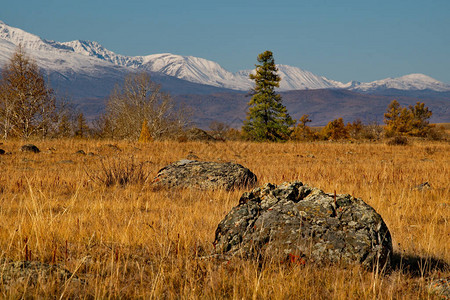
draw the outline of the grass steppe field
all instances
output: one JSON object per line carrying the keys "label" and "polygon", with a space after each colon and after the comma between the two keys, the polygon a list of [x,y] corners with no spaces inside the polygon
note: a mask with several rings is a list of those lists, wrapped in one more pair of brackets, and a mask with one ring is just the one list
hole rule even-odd
{"label": "grass steppe field", "polygon": [[[1,277],[0,298],[142,298],[193,299],[198,298],[269,299],[424,299],[436,297],[428,293],[429,279],[449,276],[450,248],[450,145],[446,142],[414,141],[408,146],[389,146],[384,143],[307,143],[189,142],[162,141],[145,144],[88,140],[37,140],[32,142],[43,151],[38,154],[19,152],[22,141],[3,141],[0,147],[12,154],[0,156],[0,271]],[[190,155],[205,161],[237,162],[253,171],[258,177],[259,184],[298,180],[327,192],[348,193],[361,198],[381,214],[391,233],[395,253],[391,269],[379,274],[355,265],[330,266],[300,265],[274,261],[259,262],[234,259],[226,263],[204,258],[212,251],[215,229],[227,212],[237,204],[244,189],[235,191],[155,190],[148,185],[161,167]],[[31,261],[60,266],[75,274],[78,280],[59,281],[57,277],[32,276],[9,280],[7,266],[13,261],[22,261],[26,258]],[[103,176],[102,160],[105,167],[131,164],[131,156],[135,163],[143,163],[143,170],[150,175],[146,183],[106,186],[94,178]],[[420,190],[412,188],[427,181],[432,188]],[[95,153],[91,155],[76,154],[77,149]]]}

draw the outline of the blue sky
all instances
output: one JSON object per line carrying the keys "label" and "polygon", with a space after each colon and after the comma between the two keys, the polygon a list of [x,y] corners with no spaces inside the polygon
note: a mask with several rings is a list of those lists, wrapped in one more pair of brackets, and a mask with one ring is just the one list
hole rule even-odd
{"label": "blue sky", "polygon": [[252,0],[200,1],[164,0],[156,1],[42,0],[15,0],[2,3],[0,13],[0,19],[11,26],[18,27],[47,39],[64,42],[77,39],[97,41],[110,50],[124,55],[142,55],[171,52],[175,54],[196,56],[216,61],[229,71],[253,68],[258,54],[266,50],[272,50],[277,63],[292,65],[332,79],[344,82],[355,80],[367,82],[388,77],[395,77],[413,73],[423,73],[450,84],[450,0],[416,0],[342,1],[336,0],[282,1]]}

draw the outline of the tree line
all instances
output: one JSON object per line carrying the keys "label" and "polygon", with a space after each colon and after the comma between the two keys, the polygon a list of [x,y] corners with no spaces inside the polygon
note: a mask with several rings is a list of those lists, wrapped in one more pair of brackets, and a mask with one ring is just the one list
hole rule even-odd
{"label": "tree line", "polygon": [[[191,126],[189,109],[177,107],[170,95],[161,91],[161,86],[151,81],[150,74],[138,73],[127,75],[122,85],[116,85],[107,100],[105,112],[89,125],[84,115],[65,101],[57,98],[53,90],[49,88],[36,63],[28,56],[20,45],[2,72],[0,80],[0,132],[3,138],[18,138],[27,139],[31,137],[49,138],[54,137],[75,137],[84,138],[93,137],[111,139],[125,139],[147,141],[158,139],[182,137]],[[333,120],[320,130],[309,127],[308,123],[313,122],[306,113],[296,122],[289,114],[282,102],[281,96],[275,92],[281,80],[271,51],[266,51],[258,55],[255,72],[249,76],[255,83],[250,92],[252,97],[248,104],[247,117],[241,130],[232,129],[221,123],[213,122],[210,127],[210,133],[221,139],[241,139],[257,141],[315,140],[364,139],[376,139],[381,137],[408,136],[439,138],[444,134],[428,122],[433,113],[422,102],[417,102],[415,106],[403,107],[394,99],[388,107],[384,117],[384,127],[375,123],[367,125],[358,120],[345,124],[342,118]]]}
{"label": "tree line", "polygon": [[160,86],[151,81],[149,74],[143,73],[131,74],[125,78],[124,83],[116,86],[107,100],[105,112],[92,122],[90,126],[82,112],[78,111],[67,102],[56,97],[54,92],[47,84],[36,63],[28,56],[20,45],[2,72],[0,82],[0,129],[3,138],[18,138],[27,139],[31,137],[49,138],[54,137],[78,137],[82,138],[93,137],[113,139],[138,139],[143,126],[151,134],[151,138],[173,137],[181,134],[190,125],[189,116],[186,109],[176,109],[174,102],[169,94],[162,92]]}
{"label": "tree line", "polygon": [[342,118],[331,120],[321,131],[313,130],[306,124],[313,122],[306,113],[298,121],[297,127],[291,128],[296,123],[289,115],[286,108],[282,103],[281,96],[274,91],[281,79],[277,73],[277,68],[271,51],[266,51],[258,56],[258,63],[254,74],[249,76],[255,82],[255,86],[251,91],[252,98],[249,103],[249,108],[243,128],[243,135],[249,139],[260,141],[281,141],[290,139],[297,140],[322,140],[359,139],[363,138],[370,139],[380,138],[383,133],[386,137],[401,136],[410,136],[440,138],[444,133],[428,122],[433,113],[422,102],[417,102],[415,106],[403,107],[395,100],[390,103],[384,116],[385,127],[382,127],[375,123],[366,125],[359,120],[345,124]]}

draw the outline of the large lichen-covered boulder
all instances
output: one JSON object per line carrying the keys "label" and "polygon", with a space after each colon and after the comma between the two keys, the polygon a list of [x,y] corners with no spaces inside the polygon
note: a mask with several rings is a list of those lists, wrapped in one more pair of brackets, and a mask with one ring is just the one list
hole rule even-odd
{"label": "large lichen-covered boulder", "polygon": [[184,159],[169,165],[160,170],[152,183],[153,187],[180,188],[196,188],[204,190],[209,189],[224,189],[229,190],[237,188],[252,186],[257,182],[257,176],[248,169],[239,164],[232,163],[204,162],[193,160],[188,160]]}
{"label": "large lichen-covered boulder", "polygon": [[310,262],[321,263],[334,263],[339,262],[352,263],[356,262],[368,267],[374,267],[377,263],[380,268],[389,263],[389,258],[392,253],[392,244],[390,232],[380,215],[370,206],[360,199],[347,195],[340,195],[328,194],[316,188],[309,187],[299,182],[292,182],[279,185],[268,184],[243,194],[238,205],[230,211],[217,227],[214,242],[215,247],[214,254],[227,258],[236,255],[245,258],[268,257],[280,261],[288,260],[302,264]]}

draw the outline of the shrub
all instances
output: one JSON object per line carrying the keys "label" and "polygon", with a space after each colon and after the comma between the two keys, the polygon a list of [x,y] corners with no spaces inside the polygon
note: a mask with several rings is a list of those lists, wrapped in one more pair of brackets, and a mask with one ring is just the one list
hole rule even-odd
{"label": "shrub", "polygon": [[444,140],[447,138],[447,135],[445,131],[445,128],[442,126],[438,127],[435,126],[431,127],[427,135],[428,138],[435,141]]}
{"label": "shrub", "polygon": [[347,132],[349,137],[353,139],[358,139],[362,138],[363,131],[365,126],[364,125],[360,119],[356,119],[358,120],[354,120],[352,123],[348,122],[345,128]]}
{"label": "shrub", "polygon": [[386,136],[391,137],[397,135],[405,135],[423,137],[428,135],[433,126],[429,124],[429,120],[433,113],[423,103],[417,102],[415,106],[410,105],[408,108],[400,106],[400,104],[394,99],[389,105],[387,111],[384,115],[384,121],[386,125]]}
{"label": "shrub", "polygon": [[295,140],[309,141],[318,139],[319,138],[318,134],[313,131],[313,130],[306,124],[312,122],[310,118],[309,120],[309,115],[305,114],[298,120],[298,124],[294,129],[292,135],[291,133],[291,138]]}
{"label": "shrub", "polygon": [[226,138],[227,133],[230,129],[230,127],[229,125],[222,122],[214,121],[209,124],[210,134],[216,139],[221,140],[225,140]]}
{"label": "shrub", "polygon": [[144,167],[145,163],[135,163],[133,156],[130,159],[125,161],[120,159],[102,159],[100,162],[100,169],[96,171],[90,171],[86,169],[85,170],[86,173],[91,180],[96,183],[108,187],[112,186],[117,185],[125,186],[129,184],[144,184],[148,180],[150,173]]}
{"label": "shrub", "polygon": [[334,120],[330,122],[323,128],[322,133],[322,134],[325,139],[332,140],[345,139],[349,138],[349,134],[347,128],[345,127],[344,122],[342,118],[340,118]]}
{"label": "shrub", "polygon": [[148,128],[153,139],[157,139],[176,138],[185,129],[189,127],[190,123],[188,109],[185,107],[176,107],[175,103],[169,94],[162,92],[161,86],[151,81],[150,75],[146,73],[138,73],[127,76],[122,86],[117,85],[109,97],[106,103],[106,112],[96,122],[97,135],[101,137],[138,140],[144,121],[146,121]]}
{"label": "shrub", "polygon": [[226,133],[225,138],[226,136],[226,140],[236,141],[240,140],[244,140],[244,137],[241,131],[237,129],[233,128],[230,128]]}
{"label": "shrub", "polygon": [[148,126],[148,124],[146,120],[144,120],[142,124],[142,127],[139,139],[138,141],[142,143],[147,143],[152,141],[153,140],[151,135],[150,130]]}
{"label": "shrub", "polygon": [[389,145],[404,145],[402,146],[408,145],[408,139],[406,137],[402,136],[395,136],[395,137],[391,139],[386,143]]}
{"label": "shrub", "polygon": [[373,139],[377,140],[381,138],[383,133],[383,127],[379,125],[376,121],[370,123],[367,125],[363,126],[363,129],[361,133],[361,137],[365,139],[369,139],[373,140]]}

